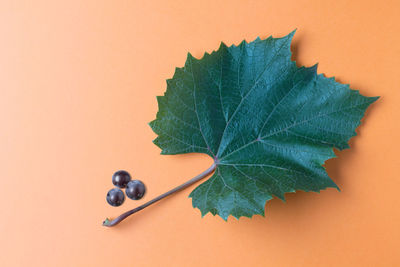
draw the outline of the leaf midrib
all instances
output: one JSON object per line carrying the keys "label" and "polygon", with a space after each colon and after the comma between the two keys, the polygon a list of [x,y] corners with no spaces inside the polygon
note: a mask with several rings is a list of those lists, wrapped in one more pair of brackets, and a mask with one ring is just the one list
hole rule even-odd
{"label": "leaf midrib", "polygon": [[232,120],[235,116],[236,115],[239,108],[243,103],[244,101],[249,95],[255,87],[259,82],[260,80],[264,75],[267,69],[271,66],[274,61],[274,60],[280,52],[281,50],[286,44],[285,42],[282,42],[282,44],[279,48],[275,55],[271,58],[270,62],[268,62],[262,72],[257,78],[252,86],[249,90],[244,97],[243,97],[230,118],[226,124],[226,125],[221,136],[221,140],[220,140],[218,149],[216,154],[216,158],[217,160],[220,155],[220,150],[222,141],[225,135],[225,133],[228,127]]}
{"label": "leaf midrib", "polygon": [[338,112],[345,110],[351,109],[365,104],[369,102],[365,100],[365,102],[350,106],[346,108],[340,109],[335,111],[317,115],[308,119],[302,121],[298,123],[294,123],[291,125],[285,128],[275,132],[268,134],[264,136],[260,137],[260,140],[256,139],[231,152],[218,160],[222,161],[225,158],[239,151],[256,142],[261,141],[268,137],[274,136],[285,131],[294,127],[318,118],[332,114]]}

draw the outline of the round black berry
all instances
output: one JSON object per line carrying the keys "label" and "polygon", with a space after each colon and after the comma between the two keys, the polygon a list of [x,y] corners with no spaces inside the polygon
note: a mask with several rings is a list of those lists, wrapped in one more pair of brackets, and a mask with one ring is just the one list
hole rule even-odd
{"label": "round black berry", "polygon": [[124,195],[123,191],[117,188],[115,188],[108,191],[107,196],[106,198],[108,203],[113,206],[119,206],[123,203],[125,199],[125,195]]}
{"label": "round black berry", "polygon": [[112,183],[116,186],[121,188],[125,188],[128,183],[131,179],[131,177],[129,173],[123,170],[118,170],[120,171],[115,172],[112,177]]}
{"label": "round black berry", "polygon": [[133,180],[128,183],[126,188],[125,191],[126,194],[130,199],[137,200],[141,199],[144,195],[146,190],[145,185],[139,180]]}

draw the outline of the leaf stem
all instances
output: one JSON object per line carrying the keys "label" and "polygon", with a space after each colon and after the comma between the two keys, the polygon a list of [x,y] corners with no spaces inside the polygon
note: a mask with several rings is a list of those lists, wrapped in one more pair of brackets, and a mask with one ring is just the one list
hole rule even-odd
{"label": "leaf stem", "polygon": [[174,193],[182,190],[186,188],[211,174],[216,168],[217,164],[213,163],[208,169],[186,182],[174,188],[167,192],[162,194],[142,205],[126,212],[122,214],[116,218],[112,220],[107,219],[103,222],[103,226],[111,227],[116,225],[131,215],[143,209],[164,198]]}

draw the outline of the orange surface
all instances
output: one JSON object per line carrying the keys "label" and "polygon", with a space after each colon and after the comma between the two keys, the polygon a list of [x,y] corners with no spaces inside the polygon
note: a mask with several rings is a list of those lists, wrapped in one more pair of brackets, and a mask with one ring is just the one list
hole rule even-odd
{"label": "orange surface", "polygon": [[[95,1],[3,1],[0,5],[0,91],[0,171],[0,266],[400,266],[399,128],[400,84],[400,2],[359,0],[297,1]],[[160,151],[151,141],[156,137],[147,124],[154,118],[157,110],[156,96],[163,93],[175,67],[183,65],[188,51],[198,57],[217,48],[220,41],[237,44],[244,38],[251,41],[257,36],[284,36],[295,28],[299,29],[294,38],[294,57],[301,65],[310,66],[319,61],[319,72],[332,76],[369,96],[381,95],[381,99],[368,110],[365,121],[358,130],[359,136],[351,140],[351,149],[337,153],[339,157],[326,163],[328,172],[341,188],[342,192],[331,189],[320,193],[304,193],[290,194],[286,204],[277,199],[268,203],[266,218],[260,217],[223,220],[210,214],[202,219],[198,210],[192,208],[188,189],[137,214],[114,229],[100,226],[105,217],[117,215],[185,181],[208,167],[212,160],[203,155],[160,156]],[[111,174],[118,169],[126,169],[147,184],[148,194],[140,201],[127,201],[119,208],[110,207],[105,200],[106,193],[111,187]]]}

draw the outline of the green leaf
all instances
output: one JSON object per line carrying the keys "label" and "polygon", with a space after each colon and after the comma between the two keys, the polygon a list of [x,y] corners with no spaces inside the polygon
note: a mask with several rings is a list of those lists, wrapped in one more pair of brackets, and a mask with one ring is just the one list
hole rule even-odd
{"label": "green leaf", "polygon": [[149,124],[158,136],[153,142],[162,149],[162,154],[176,154],[196,152],[208,154],[215,160],[217,167],[213,176],[196,188],[190,195],[194,206],[200,209],[203,216],[209,212],[226,220],[230,214],[237,218],[243,216],[250,217],[255,214],[264,215],[265,202],[276,196],[284,201],[284,194],[298,190],[318,192],[329,187],[338,188],[336,184],[329,178],[322,164],[328,159],[335,157],[333,148],[342,149],[349,148],[348,141],[353,136],[367,107],[378,97],[364,97],[347,85],[336,82],[334,78],[327,78],[317,72],[317,65],[309,68],[297,66],[291,59],[290,45],[294,32],[282,38],[257,39],[249,43],[243,41],[237,46],[233,45],[228,47],[222,42],[219,49],[197,60],[189,53],[184,68],[177,68],[172,79],[167,80],[167,89],[164,96],[158,97],[159,110],[156,119]]}

